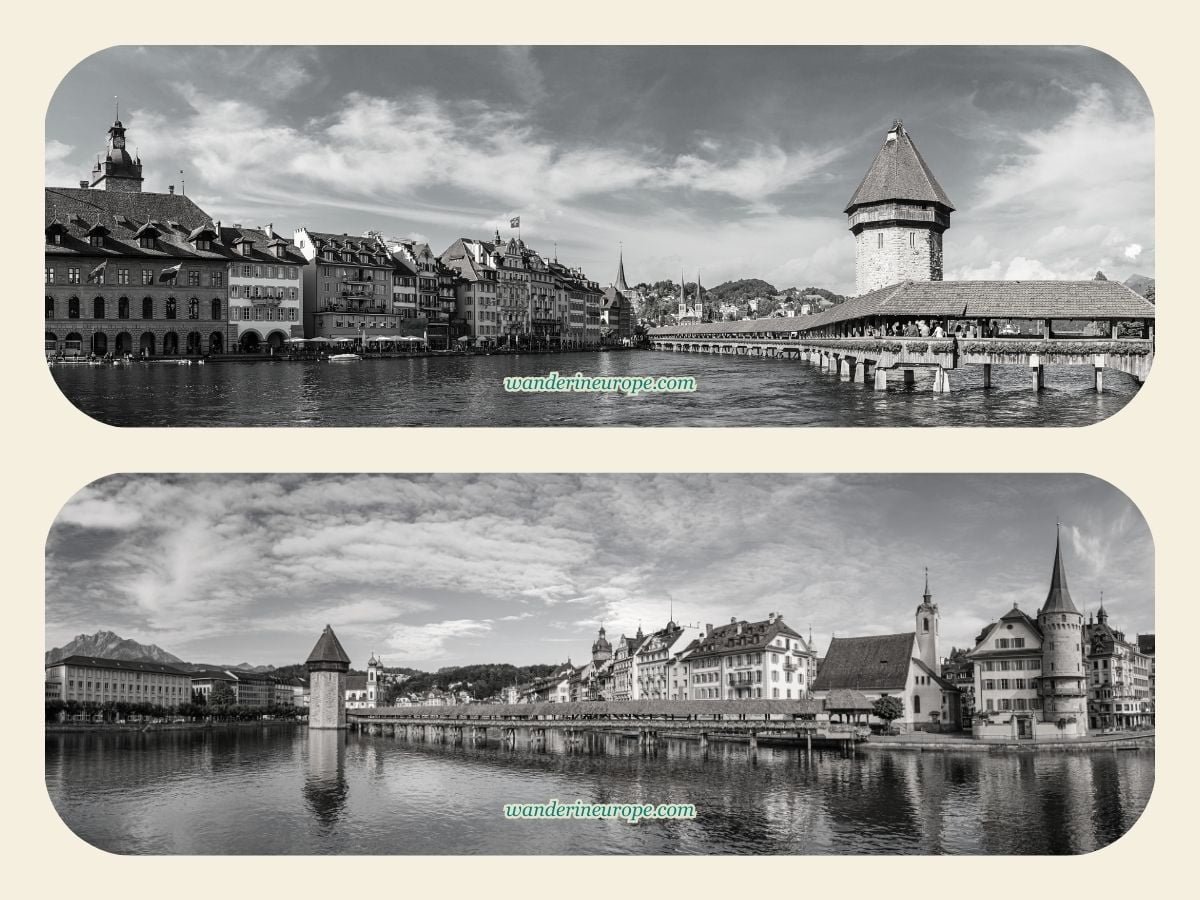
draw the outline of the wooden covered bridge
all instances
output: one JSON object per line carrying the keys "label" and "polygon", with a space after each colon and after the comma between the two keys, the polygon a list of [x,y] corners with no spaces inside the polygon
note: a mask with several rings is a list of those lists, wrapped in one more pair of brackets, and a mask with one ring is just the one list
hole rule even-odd
{"label": "wooden covered bridge", "polygon": [[347,726],[369,734],[391,734],[398,737],[454,744],[482,744],[493,738],[505,746],[545,747],[547,732],[559,732],[568,748],[578,746],[587,735],[603,733],[636,737],[641,749],[654,749],[663,737],[695,739],[706,752],[710,738],[721,737],[748,742],[752,754],[756,752],[759,738],[781,738],[796,741],[810,751],[815,743],[847,748],[867,737],[868,730],[861,725],[830,721],[823,700],[713,700],[709,701],[640,701],[513,704],[469,704],[457,706],[417,706],[346,709]]}
{"label": "wooden covered bridge", "polygon": [[648,337],[651,349],[744,356],[793,358],[809,362],[845,380],[865,383],[871,379],[876,390],[887,390],[889,373],[901,374],[906,384],[914,383],[916,370],[932,368],[934,392],[951,392],[951,371],[970,364],[982,366],[984,386],[991,387],[992,365],[1028,366],[1035,391],[1043,388],[1046,365],[1092,367],[1096,391],[1102,391],[1105,368],[1127,373],[1143,383],[1153,363],[1155,305],[1120,283],[1108,281],[1011,281],[923,282],[907,281],[849,299],[815,315],[672,325],[650,329]]}

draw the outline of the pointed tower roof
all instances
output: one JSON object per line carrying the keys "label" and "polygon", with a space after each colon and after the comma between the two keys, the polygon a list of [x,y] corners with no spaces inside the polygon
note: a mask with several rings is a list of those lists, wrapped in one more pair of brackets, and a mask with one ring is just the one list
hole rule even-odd
{"label": "pointed tower roof", "polygon": [[306,662],[310,665],[316,663],[339,663],[349,666],[350,660],[332,629],[330,625],[326,625],[321,635],[310,654]]}
{"label": "pointed tower roof", "polygon": [[1042,613],[1054,612],[1079,614],[1073,602],[1069,592],[1061,551],[1061,533],[1056,538],[1056,547],[1049,592],[1041,610]]}
{"label": "pointed tower roof", "polygon": [[618,291],[624,293],[628,292],[629,288],[627,284],[623,263],[623,247],[619,254],[619,262],[617,276],[614,285]]}
{"label": "pointed tower roof", "polygon": [[900,121],[896,120],[862,181],[844,210],[848,214],[861,205],[899,200],[938,204],[951,211],[955,208],[934,176]]}

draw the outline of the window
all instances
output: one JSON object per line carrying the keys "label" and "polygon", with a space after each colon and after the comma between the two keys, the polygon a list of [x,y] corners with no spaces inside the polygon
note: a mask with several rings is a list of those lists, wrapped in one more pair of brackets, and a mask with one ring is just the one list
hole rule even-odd
{"label": "window", "polygon": [[69,284],[80,284],[80,271],[78,267],[68,267],[67,271],[68,275],[67,282]]}
{"label": "window", "polygon": [[882,231],[877,233],[877,248],[882,249],[884,245],[884,239]]}
{"label": "window", "polygon": [[96,297],[93,301],[93,318],[97,319],[101,319],[105,318],[105,300],[101,297]]}
{"label": "window", "polygon": [[55,284],[55,269],[51,266],[45,266],[45,284],[50,285]]}
{"label": "window", "polygon": [[45,318],[50,319],[55,318],[55,302],[53,297],[45,297]]}
{"label": "window", "polygon": [[177,312],[177,303],[174,297],[169,297],[165,303],[165,318],[170,319],[175,319]]}
{"label": "window", "polygon": [[130,316],[129,311],[129,302],[128,298],[123,296],[118,299],[118,319],[129,319]]}
{"label": "window", "polygon": [[1025,644],[1025,638],[1012,638],[1012,646],[1019,649],[1024,648]]}
{"label": "window", "polygon": [[125,268],[126,269],[118,269],[117,283],[121,285],[129,285],[129,269]]}
{"label": "window", "polygon": [[221,319],[221,300],[215,297],[211,302],[211,318],[215,320]]}
{"label": "window", "polygon": [[200,272],[197,270],[189,269],[187,273],[187,284],[190,286],[199,286],[200,282]]}
{"label": "window", "polygon": [[909,246],[911,250],[916,248],[916,232],[910,232],[908,236],[909,238]]}
{"label": "window", "polygon": [[1001,638],[996,640],[996,645],[998,649],[1007,649],[1009,646],[1009,639]]}
{"label": "window", "polygon": [[223,285],[223,277],[224,273],[219,271],[212,271],[210,274],[210,286],[218,287]]}
{"label": "window", "polygon": [[188,302],[188,318],[192,320],[199,319],[199,300],[196,298],[191,298]]}
{"label": "window", "polygon": [[153,319],[153,299],[150,297],[144,297],[142,303],[142,319],[147,320]]}
{"label": "window", "polygon": [[153,283],[153,275],[152,270],[146,269],[142,269],[142,279],[141,283],[144,285],[149,285]]}
{"label": "window", "polygon": [[914,714],[919,714],[921,711],[921,700],[920,696],[914,694],[913,699],[913,710]]}

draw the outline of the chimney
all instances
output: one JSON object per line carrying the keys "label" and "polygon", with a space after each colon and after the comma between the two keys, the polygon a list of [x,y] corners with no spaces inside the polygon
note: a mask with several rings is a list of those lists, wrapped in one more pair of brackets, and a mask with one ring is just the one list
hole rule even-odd
{"label": "chimney", "polygon": [[168,190],[169,194],[173,195],[175,191],[175,187],[173,184],[169,184],[171,185],[168,185]]}
{"label": "chimney", "polygon": [[767,624],[774,624],[776,614],[774,612],[770,612],[767,618]]}
{"label": "chimney", "polygon": [[86,180],[80,180],[79,185],[81,189],[89,189],[89,182]]}

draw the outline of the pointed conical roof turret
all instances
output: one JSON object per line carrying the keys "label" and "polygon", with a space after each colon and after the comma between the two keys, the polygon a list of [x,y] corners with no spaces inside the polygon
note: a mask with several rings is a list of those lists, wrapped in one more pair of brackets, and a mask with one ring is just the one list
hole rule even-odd
{"label": "pointed conical roof turret", "polygon": [[326,625],[324,630],[307,659],[306,664],[310,667],[331,664],[348,668],[350,660],[332,629],[330,625]]}
{"label": "pointed conical roof turret", "polygon": [[937,204],[950,211],[955,208],[925,162],[900,120],[896,120],[866,174],[845,209],[848,214],[859,206],[898,200]]}
{"label": "pointed conical roof turret", "polygon": [[1050,586],[1046,600],[1040,613],[1058,612],[1079,614],[1070,596],[1061,551],[1061,533],[1056,538],[1056,547]]}
{"label": "pointed conical roof turret", "polygon": [[626,282],[626,278],[623,263],[623,247],[619,255],[619,262],[617,276],[614,285],[617,290],[623,293],[629,292],[629,288]]}

